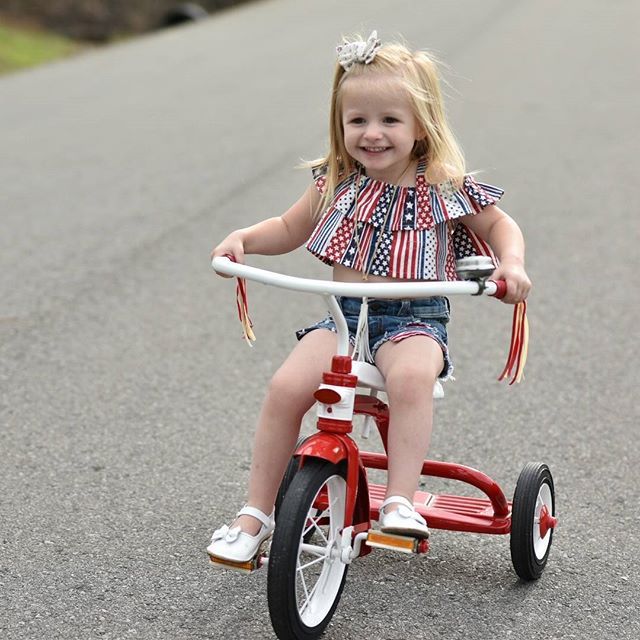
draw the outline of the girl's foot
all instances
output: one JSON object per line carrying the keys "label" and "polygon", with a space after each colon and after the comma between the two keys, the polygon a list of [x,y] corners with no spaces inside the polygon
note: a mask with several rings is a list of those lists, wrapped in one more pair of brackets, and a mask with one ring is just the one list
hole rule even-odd
{"label": "girl's foot", "polygon": [[419,538],[429,538],[429,531],[426,521],[420,514],[416,512],[412,502],[402,496],[390,496],[383,503],[380,510],[380,529],[382,532]]}
{"label": "girl's foot", "polygon": [[[272,535],[275,525],[273,514],[268,516],[258,509],[246,505],[238,513],[232,527],[225,525],[213,533],[211,543],[207,548],[207,553],[213,558],[218,558],[234,562],[246,562],[252,559],[257,553],[262,543]],[[247,527],[246,531],[243,526]]]}
{"label": "girl's foot", "polygon": [[232,522],[231,528],[240,527],[241,531],[252,536],[256,536],[261,530],[263,526],[263,522],[254,516],[244,514],[246,515],[239,515],[233,523]]}

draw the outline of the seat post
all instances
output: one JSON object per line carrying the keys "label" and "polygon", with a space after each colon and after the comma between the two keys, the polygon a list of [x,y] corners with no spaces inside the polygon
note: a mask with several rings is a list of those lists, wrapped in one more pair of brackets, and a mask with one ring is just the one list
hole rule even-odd
{"label": "seat post", "polygon": [[347,323],[341,308],[335,295],[323,295],[323,297],[328,306],[331,315],[335,323],[336,327],[338,341],[337,350],[337,355],[341,356],[345,356],[349,355],[349,332]]}

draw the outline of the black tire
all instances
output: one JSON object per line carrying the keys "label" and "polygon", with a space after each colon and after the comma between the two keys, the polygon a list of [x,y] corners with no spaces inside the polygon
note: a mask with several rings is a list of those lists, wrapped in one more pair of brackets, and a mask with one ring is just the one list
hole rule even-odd
{"label": "black tire", "polygon": [[549,529],[543,538],[540,534],[539,517],[541,510],[545,505],[551,516],[555,516],[555,496],[553,478],[547,465],[542,463],[528,463],[523,469],[518,479],[513,499],[510,545],[512,562],[516,573],[521,579],[528,581],[539,579],[546,565],[553,536],[553,528]]}
{"label": "black tire", "polygon": [[[275,518],[277,520],[282,503],[295,474],[297,473],[299,466],[299,460],[297,456],[292,456],[285,471],[282,481],[279,487],[275,502]],[[302,436],[298,438],[295,447],[295,451],[306,440],[308,439],[308,436]]]}
{"label": "black tire", "polygon": [[[324,554],[323,549],[331,548],[344,525],[344,508],[346,493],[345,471],[343,467],[323,460],[309,459],[295,475],[283,501],[272,540],[269,557],[267,589],[269,612],[275,633],[279,639],[311,640],[320,636],[330,621],[337,606],[345,583],[348,565],[342,563],[337,554]],[[309,528],[314,528],[314,517],[323,535],[314,536],[311,544],[307,542]],[[323,503],[318,510],[318,499]],[[315,589],[319,585],[323,588]]]}

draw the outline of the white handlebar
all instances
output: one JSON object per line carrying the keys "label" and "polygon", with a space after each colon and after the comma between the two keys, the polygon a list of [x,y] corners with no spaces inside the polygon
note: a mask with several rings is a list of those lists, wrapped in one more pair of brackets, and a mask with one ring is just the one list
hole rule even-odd
{"label": "white handlebar", "polygon": [[[212,260],[212,266],[216,272],[247,279],[269,285],[291,290],[326,295],[378,298],[419,298],[465,294],[477,294],[481,287],[477,281],[423,282],[371,282],[361,283],[341,282],[295,277],[265,270],[234,262],[226,257],[217,257]],[[493,281],[487,281],[483,293],[490,296],[496,294],[497,286]]]}

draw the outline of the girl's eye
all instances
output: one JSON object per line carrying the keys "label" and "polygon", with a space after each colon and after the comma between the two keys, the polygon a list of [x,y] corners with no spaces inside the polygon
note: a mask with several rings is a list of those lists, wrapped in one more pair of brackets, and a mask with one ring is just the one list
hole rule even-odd
{"label": "girl's eye", "polygon": [[348,122],[351,124],[363,124],[365,121],[365,119],[361,117],[354,117]]}
{"label": "girl's eye", "polygon": [[384,123],[391,124],[393,124],[399,122],[399,120],[398,119],[394,117],[389,116],[384,118]]}

